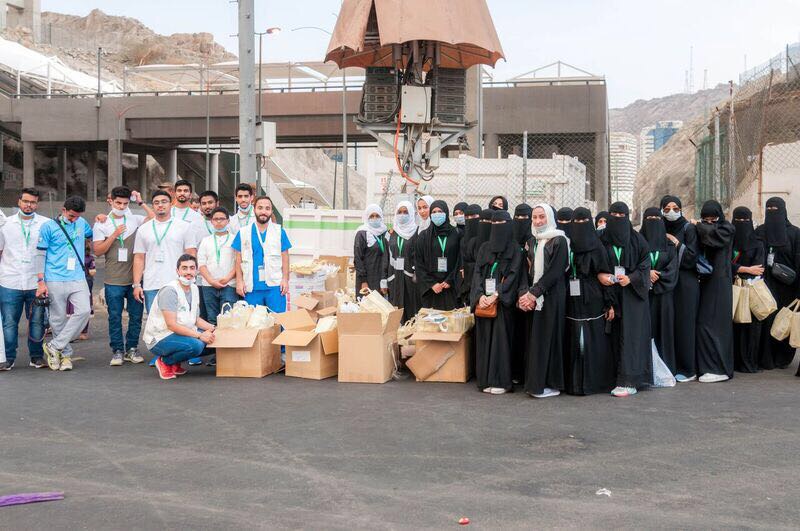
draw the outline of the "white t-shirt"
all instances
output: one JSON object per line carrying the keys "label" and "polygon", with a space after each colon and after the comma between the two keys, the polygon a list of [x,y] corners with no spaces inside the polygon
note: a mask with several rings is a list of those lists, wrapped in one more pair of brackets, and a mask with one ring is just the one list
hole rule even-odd
{"label": "white t-shirt", "polygon": [[0,250],[3,254],[0,258],[0,286],[10,289],[19,290],[31,290],[37,288],[37,277],[35,261],[36,255],[42,253],[36,249],[41,227],[51,219],[35,213],[32,220],[21,220],[18,214],[8,217],[2,216],[3,225],[0,229]]}
{"label": "white t-shirt", "polygon": [[[201,241],[198,248],[198,267],[206,266],[213,278],[219,279],[229,274],[234,267],[235,257],[235,252],[231,247],[235,236],[228,233],[220,237],[215,235],[208,236]],[[199,286],[211,286],[199,272],[196,279]],[[235,287],[236,283],[235,276],[227,285]],[[219,249],[219,261],[217,261],[217,249]]]}
{"label": "white t-shirt", "polygon": [[[122,236],[124,241],[135,234],[138,227],[144,223],[145,216],[134,214],[129,212],[122,218],[116,219],[109,213],[105,223],[96,222],[93,227],[93,241],[96,242],[105,240],[114,233],[117,227],[124,224],[126,229]],[[125,247],[132,248],[127,241]]]}
{"label": "white t-shirt", "polygon": [[229,230],[232,234],[236,234],[240,229],[250,225],[255,222],[255,214],[252,204],[247,213],[243,214],[237,207],[236,212],[230,217]]}
{"label": "white t-shirt", "polygon": [[192,223],[203,218],[203,217],[199,212],[192,209],[188,207],[183,209],[173,206],[171,209],[171,218],[175,218],[189,223]]}
{"label": "white t-shirt", "polygon": [[145,254],[145,267],[142,281],[143,289],[148,291],[159,289],[176,278],[177,259],[189,249],[196,249],[194,239],[191,233],[191,225],[178,219],[171,218],[163,222],[152,219],[141,225],[136,233],[133,254]]}
{"label": "white t-shirt", "polygon": [[191,230],[197,249],[202,241],[202,240],[214,233],[214,228],[211,222],[204,217],[191,223]]}

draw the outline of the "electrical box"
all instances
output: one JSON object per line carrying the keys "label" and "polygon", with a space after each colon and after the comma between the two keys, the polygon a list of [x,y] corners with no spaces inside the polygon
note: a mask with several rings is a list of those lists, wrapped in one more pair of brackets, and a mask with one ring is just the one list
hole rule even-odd
{"label": "electrical box", "polygon": [[401,118],[403,123],[408,124],[428,124],[431,120],[431,88],[407,85],[402,87],[401,100],[402,115]]}
{"label": "electrical box", "polygon": [[427,143],[427,152],[429,153],[428,160],[427,168],[432,170],[438,168],[440,164],[441,148],[440,150],[441,142],[441,137],[437,136],[432,136]]}
{"label": "electrical box", "polygon": [[416,188],[416,192],[420,195],[429,195],[432,189],[431,186],[430,182],[426,181],[420,181]]}
{"label": "electrical box", "polygon": [[276,126],[275,122],[261,122],[256,124],[256,129],[255,133],[256,139],[256,154],[257,154],[263,157],[271,157],[276,155]]}

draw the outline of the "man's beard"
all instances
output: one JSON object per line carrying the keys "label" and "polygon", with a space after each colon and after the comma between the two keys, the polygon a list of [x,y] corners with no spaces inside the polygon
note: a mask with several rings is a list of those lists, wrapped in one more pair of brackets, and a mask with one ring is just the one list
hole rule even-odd
{"label": "man's beard", "polygon": [[261,215],[257,215],[256,218],[258,222],[258,223],[263,224],[269,223],[268,222],[271,216]]}
{"label": "man's beard", "polygon": [[177,196],[177,198],[176,198],[179,203],[185,203],[189,201],[189,197],[181,196]]}

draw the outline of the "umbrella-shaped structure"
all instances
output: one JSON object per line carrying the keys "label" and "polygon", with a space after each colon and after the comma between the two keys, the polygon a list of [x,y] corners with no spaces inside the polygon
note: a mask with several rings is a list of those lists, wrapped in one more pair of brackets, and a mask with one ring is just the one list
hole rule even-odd
{"label": "umbrella-shaped structure", "polygon": [[[340,67],[402,67],[415,58],[408,56],[425,51],[398,45],[415,41],[421,43],[438,43],[435,55],[439,67],[465,69],[477,64],[495,65],[499,59],[505,58],[485,0],[344,0],[326,55],[325,61],[333,61]],[[433,53],[427,55],[431,61],[424,66],[427,71],[434,63]]]}

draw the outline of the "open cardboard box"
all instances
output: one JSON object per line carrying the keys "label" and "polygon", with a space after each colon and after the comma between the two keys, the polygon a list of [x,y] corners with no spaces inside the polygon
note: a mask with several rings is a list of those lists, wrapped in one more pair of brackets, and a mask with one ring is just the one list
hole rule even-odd
{"label": "open cardboard box", "polygon": [[291,303],[299,309],[308,311],[312,318],[316,320],[321,317],[335,315],[337,308],[337,299],[335,293],[331,291],[317,291],[307,294],[303,294],[296,297]]}
{"label": "open cardboard box", "polygon": [[287,312],[276,315],[276,320],[285,329],[272,341],[276,345],[284,345],[286,349],[286,376],[320,380],[335,376],[338,368],[338,334],[336,329],[318,334],[314,331],[316,323],[307,310],[302,309],[295,311]]}
{"label": "open cardboard box", "polygon": [[216,372],[216,377],[248,377],[259,378],[277,372],[282,366],[280,347],[273,345],[273,340],[281,332],[278,325],[262,329],[247,328],[243,329],[217,329],[215,333],[215,341],[208,346],[215,348],[217,357]]}
{"label": "open cardboard box", "polygon": [[390,380],[395,369],[395,347],[397,331],[401,322],[403,310],[398,308],[390,313],[384,327],[380,313],[340,313],[337,318],[339,337],[339,382],[370,383],[384,383]]}
{"label": "open cardboard box", "polygon": [[338,274],[328,277],[325,282],[325,291],[335,291],[347,288],[348,273],[350,258],[346,256],[342,257],[327,255],[320,255],[319,261],[335,264],[339,266],[339,270]]}
{"label": "open cardboard box", "polygon": [[471,342],[469,333],[417,332],[409,338],[415,342],[416,352],[406,363],[407,367],[414,373],[417,381],[438,382],[467,382],[471,376]]}

